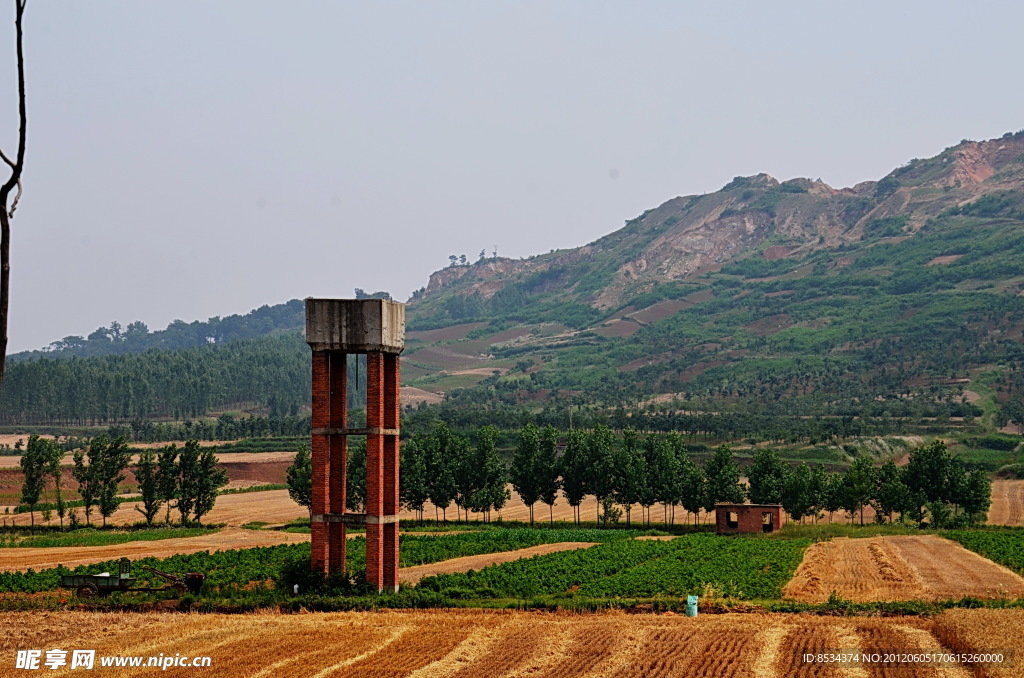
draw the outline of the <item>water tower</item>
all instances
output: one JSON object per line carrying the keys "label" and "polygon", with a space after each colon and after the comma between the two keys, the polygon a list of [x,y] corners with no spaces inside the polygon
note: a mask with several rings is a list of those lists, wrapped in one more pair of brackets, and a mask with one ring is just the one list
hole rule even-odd
{"label": "water tower", "polygon": [[[307,299],[306,304],[306,340],[312,350],[312,570],[328,573],[345,569],[347,524],[365,524],[367,580],[381,591],[398,590],[399,522],[399,356],[404,347],[405,326],[404,304],[384,299]],[[366,436],[367,473],[365,514],[351,513],[346,508],[347,437]],[[348,385],[348,356],[362,354],[366,355],[366,428],[349,428],[347,415]]]}

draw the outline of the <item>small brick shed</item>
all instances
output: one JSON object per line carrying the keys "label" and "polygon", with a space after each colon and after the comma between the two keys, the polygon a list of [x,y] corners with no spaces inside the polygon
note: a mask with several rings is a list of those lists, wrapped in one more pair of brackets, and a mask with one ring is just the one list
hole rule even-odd
{"label": "small brick shed", "polygon": [[782,506],[778,504],[732,504],[720,503],[715,505],[716,515],[716,530],[718,534],[754,533],[771,532],[780,529],[782,522]]}

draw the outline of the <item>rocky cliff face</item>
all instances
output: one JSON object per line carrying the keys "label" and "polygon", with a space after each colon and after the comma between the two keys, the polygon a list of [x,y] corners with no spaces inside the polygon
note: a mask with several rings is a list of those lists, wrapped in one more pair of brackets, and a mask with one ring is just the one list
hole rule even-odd
{"label": "rocky cliff face", "polygon": [[492,258],[474,264],[449,266],[431,274],[425,292],[425,296],[431,296],[451,287],[460,281],[472,290],[490,290],[485,293],[486,298],[490,296],[501,286],[494,287],[495,283],[501,279],[530,268],[529,262],[504,258]]}
{"label": "rocky cliff face", "polygon": [[[485,300],[507,286],[532,281],[531,293],[563,291],[568,299],[602,309],[613,307],[664,282],[692,279],[740,257],[799,258],[815,250],[835,248],[877,235],[873,225],[886,224],[887,235],[911,235],[944,210],[968,204],[987,194],[1024,189],[1024,132],[985,142],[965,141],[928,160],[913,160],[877,182],[868,181],[840,190],[805,178],[781,182],[765,174],[737,178],[713,195],[676,197],[628,222],[624,228],[585,246],[523,260],[490,259],[465,266],[454,266],[433,273],[420,302],[451,294],[480,294]],[[579,280],[596,271],[606,274],[599,289],[580,289]]]}

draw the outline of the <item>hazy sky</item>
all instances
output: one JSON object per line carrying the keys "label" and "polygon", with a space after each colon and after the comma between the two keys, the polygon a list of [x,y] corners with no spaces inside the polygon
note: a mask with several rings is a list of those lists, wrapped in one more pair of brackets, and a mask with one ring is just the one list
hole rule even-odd
{"label": "hazy sky", "polygon": [[[403,300],[454,253],[476,259],[481,249],[516,257],[588,243],[673,196],[715,191],[735,176],[766,172],[783,179],[806,175],[840,187],[879,177],[913,157],[929,157],[964,138],[983,139],[1023,128],[1024,4],[1017,2],[602,2],[598,0],[518,2],[335,2],[30,0],[25,18],[29,119],[25,194],[13,223],[10,350],[24,350],[117,321],[143,320],[156,330],[176,318],[190,321],[308,296],[351,296],[353,288],[384,289]],[[12,2],[0,3],[0,147],[13,154],[16,127]]]}

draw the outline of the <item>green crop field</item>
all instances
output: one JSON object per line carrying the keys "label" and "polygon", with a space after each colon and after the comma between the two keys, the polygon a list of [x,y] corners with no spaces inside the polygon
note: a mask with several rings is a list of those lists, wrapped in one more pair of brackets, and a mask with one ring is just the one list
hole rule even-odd
{"label": "green crop field", "polygon": [[549,554],[489,567],[462,574],[439,575],[422,580],[419,587],[458,597],[482,597],[529,598],[535,596],[560,594],[596,597],[627,597],[678,596],[701,593],[713,588],[718,594],[744,599],[781,598],[780,590],[795,571],[810,540],[778,540],[693,534],[666,541],[620,540],[581,550]]}

